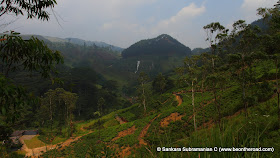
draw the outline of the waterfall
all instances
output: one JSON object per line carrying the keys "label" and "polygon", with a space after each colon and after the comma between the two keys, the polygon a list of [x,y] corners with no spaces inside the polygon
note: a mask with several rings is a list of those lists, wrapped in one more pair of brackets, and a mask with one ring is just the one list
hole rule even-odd
{"label": "waterfall", "polygon": [[137,73],[140,65],[140,61],[137,61],[137,68],[135,72],[136,73]]}

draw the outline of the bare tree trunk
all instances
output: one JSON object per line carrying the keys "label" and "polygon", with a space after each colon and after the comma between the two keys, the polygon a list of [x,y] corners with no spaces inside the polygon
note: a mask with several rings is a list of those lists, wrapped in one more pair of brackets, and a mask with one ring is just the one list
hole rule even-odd
{"label": "bare tree trunk", "polygon": [[194,118],[193,116],[194,120],[194,128],[196,132],[196,127],[195,114],[195,108],[194,95],[194,80],[192,80],[192,100],[193,112]]}
{"label": "bare tree trunk", "polygon": [[145,114],[146,112],[146,101],[144,97],[143,103],[144,109]]}
{"label": "bare tree trunk", "polygon": [[215,64],[215,60],[214,62],[215,58],[214,60],[215,50],[211,44],[212,54],[212,58],[211,56],[212,64],[213,71],[214,73]]}
{"label": "bare tree trunk", "polygon": [[144,107],[144,113],[146,113],[146,102],[145,95],[144,84],[142,82],[142,88],[143,102],[142,103]]}
{"label": "bare tree trunk", "polygon": [[212,56],[212,64],[213,70],[214,72],[215,65],[214,58]]}

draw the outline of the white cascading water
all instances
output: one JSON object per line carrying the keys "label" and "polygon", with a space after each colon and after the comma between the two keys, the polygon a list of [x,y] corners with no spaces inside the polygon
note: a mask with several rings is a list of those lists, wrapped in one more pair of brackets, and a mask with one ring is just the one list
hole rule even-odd
{"label": "white cascading water", "polygon": [[138,69],[140,65],[140,61],[137,61],[137,68],[135,72],[136,74],[138,71]]}

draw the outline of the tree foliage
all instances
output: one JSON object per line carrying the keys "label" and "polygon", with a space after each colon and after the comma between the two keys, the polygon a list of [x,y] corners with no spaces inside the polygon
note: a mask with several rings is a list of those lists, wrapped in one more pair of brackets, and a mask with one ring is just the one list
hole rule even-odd
{"label": "tree foliage", "polygon": [[55,64],[63,63],[63,58],[60,53],[61,52],[49,50],[48,46],[38,39],[33,37],[28,40],[23,40],[21,36],[17,33],[11,31],[10,34],[3,34],[0,38],[5,40],[0,41],[0,57],[1,61],[0,66],[2,68],[2,72],[7,78],[10,71],[14,72],[18,70],[25,70],[33,72],[38,72],[44,77],[50,77],[52,72],[56,72],[55,69]]}
{"label": "tree foliage", "polygon": [[46,127],[51,127],[52,130],[54,122],[57,122],[58,127],[54,127],[60,130],[59,132],[61,132],[62,126],[65,126],[71,128],[71,125],[74,118],[73,111],[74,111],[76,107],[76,103],[78,98],[77,94],[66,91],[62,88],[58,88],[54,90],[49,90],[49,91],[45,93],[44,97],[41,98],[41,105],[38,112],[38,119],[41,124],[41,126]]}
{"label": "tree foliage", "polygon": [[152,85],[154,90],[157,92],[160,92],[161,94],[165,91],[167,86],[167,82],[166,78],[161,74],[163,73],[159,73],[153,81]]}
{"label": "tree foliage", "polygon": [[23,87],[14,85],[11,81],[0,74],[0,128],[0,140],[6,140],[9,136],[9,134],[13,126],[16,122],[24,117],[28,108],[28,106],[32,105],[36,101],[34,97],[30,94],[29,95]]}
{"label": "tree foliage", "polygon": [[49,20],[49,14],[46,10],[48,9],[46,8],[52,8],[57,4],[56,0],[33,0],[29,1],[25,0],[3,0],[1,1],[0,12],[0,17],[6,14],[11,13],[17,15],[24,15],[25,13],[27,14],[27,18],[31,19],[33,18],[37,18],[43,20]]}
{"label": "tree foliage", "polygon": [[[23,40],[19,33],[12,31],[10,32],[6,32],[0,36],[0,85],[1,83],[0,92],[0,106],[1,110],[0,117],[1,129],[9,129],[15,126],[15,122],[18,120],[23,119],[31,105],[33,104],[34,98],[29,95],[23,87],[17,85],[8,79],[9,72],[14,72],[18,70],[25,70],[31,72],[36,72],[40,73],[42,77],[47,78],[52,77],[52,73],[56,72],[55,65],[63,62],[63,58],[59,52],[50,50],[45,43],[34,37],[28,40]],[[27,14],[28,19],[36,18],[42,20],[49,20],[49,13],[45,10],[48,8],[53,8],[56,3],[56,0],[34,0],[30,1],[22,0],[2,0],[0,8],[0,17],[6,14],[11,13],[16,15],[23,15]],[[9,130],[4,131],[4,135],[8,136],[11,131]]]}

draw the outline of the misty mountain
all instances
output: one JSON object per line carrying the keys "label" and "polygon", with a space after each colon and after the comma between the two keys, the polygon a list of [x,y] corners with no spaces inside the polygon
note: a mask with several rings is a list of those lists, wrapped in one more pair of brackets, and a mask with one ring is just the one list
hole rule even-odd
{"label": "misty mountain", "polygon": [[137,42],[126,49],[122,53],[122,58],[115,64],[114,64],[109,68],[110,72],[114,72],[119,74],[127,80],[132,80],[137,81],[138,74],[141,72],[145,72],[151,77],[155,77],[159,73],[169,73],[173,71],[176,67],[181,66],[185,57],[191,55],[191,49],[185,46],[167,34],[163,34],[155,38],[143,40]]}
{"label": "misty mountain", "polygon": [[[150,77],[154,77],[159,73],[170,73],[177,67],[182,65],[184,58],[191,55],[192,53],[191,49],[182,44],[175,39],[168,35],[164,34],[155,38],[142,40],[132,45],[121,53],[116,53],[115,47],[102,42],[97,43],[76,38],[69,38],[65,39],[61,38],[37,35],[34,36],[48,44],[51,49],[60,51],[64,57],[66,66],[73,68],[78,67],[89,67],[106,78],[116,80],[121,82],[126,81],[126,83],[136,81],[139,73],[142,72],[146,72]],[[31,38],[31,35],[23,35],[25,39]]]}
{"label": "misty mountain", "polygon": [[31,37],[32,36],[36,37],[40,40],[43,40],[46,44],[53,43],[68,43],[76,44],[82,46],[86,45],[87,46],[94,46],[108,48],[112,50],[113,51],[120,52],[118,53],[122,52],[123,48],[122,48],[108,44],[104,42],[92,41],[88,41],[77,38],[62,38],[46,36],[39,35],[20,35],[24,38],[22,39],[30,39]]}
{"label": "misty mountain", "polygon": [[108,48],[113,51],[120,53],[123,51],[123,48],[122,48],[108,44],[104,42],[92,41],[88,41],[77,38],[62,38],[46,36],[38,35],[26,35],[22,34],[24,35],[19,35],[25,40],[26,40],[31,38],[31,36],[38,38],[39,40],[43,40],[46,44],[55,43],[64,43],[62,44],[69,43],[76,44],[82,46],[94,46],[99,47]]}
{"label": "misty mountain", "polygon": [[65,40],[68,42],[75,44],[81,45],[81,46],[85,45],[88,46],[92,46],[94,45],[100,47],[107,47],[113,50],[113,51],[122,52],[123,50],[123,48],[122,48],[108,44],[104,42],[92,41],[88,41],[77,38],[66,38]]}
{"label": "misty mountain", "polygon": [[122,53],[122,57],[125,58],[135,57],[146,56],[190,56],[191,54],[191,50],[190,48],[185,46],[179,42],[177,40],[166,34],[163,34],[155,38],[151,39],[142,40],[132,45],[128,48],[123,51]]}

